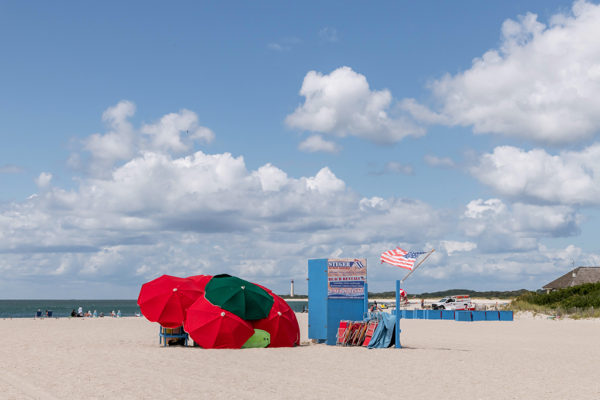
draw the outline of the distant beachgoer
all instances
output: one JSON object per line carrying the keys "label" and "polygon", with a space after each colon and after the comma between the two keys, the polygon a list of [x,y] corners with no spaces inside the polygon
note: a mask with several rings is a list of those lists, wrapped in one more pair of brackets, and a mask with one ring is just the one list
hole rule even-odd
{"label": "distant beachgoer", "polygon": [[104,317],[104,313],[102,312],[100,312],[99,316],[102,317]]}
{"label": "distant beachgoer", "polygon": [[98,317],[97,311],[95,310],[94,309],[93,316],[94,318]]}
{"label": "distant beachgoer", "polygon": [[119,309],[117,312],[117,317],[120,318],[121,316],[121,312]]}
{"label": "distant beachgoer", "polygon": [[421,309],[424,309],[424,300],[422,297],[421,302]]}
{"label": "distant beachgoer", "polygon": [[377,302],[375,301],[371,309],[372,312],[377,311],[378,307]]}
{"label": "distant beachgoer", "polygon": [[75,310],[74,308],[71,313],[71,317],[76,317],[77,315],[76,311]]}
{"label": "distant beachgoer", "polygon": [[82,317],[84,316],[83,312],[83,308],[80,306],[78,309],[77,316]]}
{"label": "distant beachgoer", "polygon": [[113,309],[111,312],[111,317],[116,317],[115,311]]}

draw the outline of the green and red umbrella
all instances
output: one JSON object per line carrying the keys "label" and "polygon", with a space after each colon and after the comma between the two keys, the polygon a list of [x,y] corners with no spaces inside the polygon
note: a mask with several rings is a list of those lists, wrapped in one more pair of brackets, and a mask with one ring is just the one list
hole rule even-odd
{"label": "green and red umbrella", "polygon": [[203,295],[204,291],[203,287],[192,280],[168,275],[164,275],[142,285],[137,302],[140,307],[141,312],[150,322],[157,322],[164,327],[169,328],[174,328],[183,325],[187,308]]}
{"label": "green and red umbrella", "polygon": [[217,306],[212,304],[204,298],[202,296],[188,308],[184,325],[184,329],[194,341],[195,343],[204,348],[241,348],[254,333],[254,329],[249,322],[243,320],[236,315]]}
{"label": "green and red umbrella", "polygon": [[244,320],[256,320],[268,317],[274,302],[273,296],[264,289],[248,281],[232,276],[225,274],[221,274],[213,277],[207,284],[205,288],[205,298],[215,305],[236,315]]}

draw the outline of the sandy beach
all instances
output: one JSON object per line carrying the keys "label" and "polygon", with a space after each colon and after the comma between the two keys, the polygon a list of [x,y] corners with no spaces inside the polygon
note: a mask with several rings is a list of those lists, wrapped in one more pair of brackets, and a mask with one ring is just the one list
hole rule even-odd
{"label": "sandy beach", "polygon": [[0,320],[0,334],[4,341],[0,351],[3,369],[0,379],[0,398],[5,399],[286,399],[362,398],[459,399],[600,399],[600,382],[596,366],[600,348],[600,320],[552,320],[522,315],[512,322],[473,322],[402,320],[402,349],[368,349],[310,344],[307,335],[307,314],[297,314],[301,327],[303,345],[297,348],[225,350],[158,346],[158,325],[141,318],[108,318],[10,319]]}

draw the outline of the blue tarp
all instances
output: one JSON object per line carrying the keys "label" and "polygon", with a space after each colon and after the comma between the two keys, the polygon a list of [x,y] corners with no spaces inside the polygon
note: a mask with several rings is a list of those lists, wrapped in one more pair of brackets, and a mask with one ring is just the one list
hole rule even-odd
{"label": "blue tarp", "polygon": [[395,322],[395,316],[387,313],[380,313],[380,320],[377,326],[369,343],[368,348],[386,348],[391,346],[394,338]]}

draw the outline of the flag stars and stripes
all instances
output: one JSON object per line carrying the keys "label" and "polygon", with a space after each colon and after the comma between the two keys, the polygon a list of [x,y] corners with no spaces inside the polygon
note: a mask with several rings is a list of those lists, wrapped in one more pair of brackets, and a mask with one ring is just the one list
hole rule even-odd
{"label": "flag stars and stripes", "polygon": [[426,253],[424,252],[416,252],[403,250],[402,248],[398,247],[398,248],[391,250],[382,253],[380,259],[382,263],[384,262],[389,264],[410,270],[412,270],[416,259],[421,255]]}

